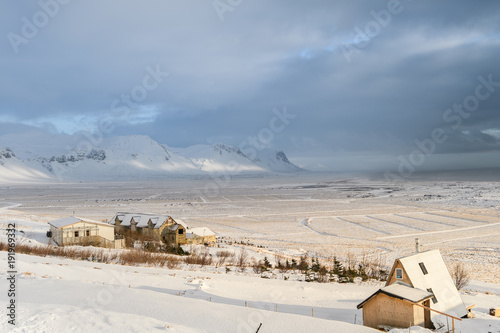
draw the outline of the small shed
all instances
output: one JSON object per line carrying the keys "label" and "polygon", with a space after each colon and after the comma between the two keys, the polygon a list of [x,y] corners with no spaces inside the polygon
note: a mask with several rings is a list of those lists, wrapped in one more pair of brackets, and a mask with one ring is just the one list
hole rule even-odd
{"label": "small shed", "polygon": [[380,289],[357,306],[358,309],[363,308],[363,322],[365,326],[376,328],[384,326],[399,327],[403,327],[420,326],[426,328],[432,328],[430,317],[430,310],[421,307],[415,304],[422,305],[428,307],[430,306],[430,299],[435,296],[427,291],[414,288],[403,282],[398,281],[393,284]]}
{"label": "small shed", "polygon": [[64,218],[49,222],[52,240],[60,246],[73,245],[91,245],[109,248],[122,248],[122,240],[115,240],[114,227],[106,223],[74,217],[66,217]]}

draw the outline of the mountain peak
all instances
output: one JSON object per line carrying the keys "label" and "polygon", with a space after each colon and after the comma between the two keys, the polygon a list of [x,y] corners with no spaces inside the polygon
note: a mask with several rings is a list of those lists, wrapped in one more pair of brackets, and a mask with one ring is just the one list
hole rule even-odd
{"label": "mountain peak", "polygon": [[7,147],[3,147],[5,148],[0,148],[0,159],[6,158],[7,159],[16,157],[16,156],[13,151],[9,148]]}
{"label": "mountain peak", "polygon": [[221,155],[224,151],[225,152],[232,154],[232,153],[240,155],[245,157],[247,156],[243,154],[240,149],[235,147],[220,143],[216,143],[211,146],[215,149],[213,150],[217,152]]}

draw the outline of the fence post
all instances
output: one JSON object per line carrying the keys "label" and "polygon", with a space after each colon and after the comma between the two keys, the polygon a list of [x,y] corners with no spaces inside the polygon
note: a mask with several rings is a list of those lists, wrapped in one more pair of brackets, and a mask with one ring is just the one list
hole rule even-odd
{"label": "fence post", "polygon": [[247,301],[245,301],[245,307],[247,307]]}
{"label": "fence post", "polygon": [[314,308],[312,308],[312,316],[314,319]]}
{"label": "fence post", "polygon": [[276,308],[275,312],[278,312],[278,304],[276,304]]}
{"label": "fence post", "polygon": [[355,314],[354,323],[355,324],[356,324],[357,318],[357,314]]}

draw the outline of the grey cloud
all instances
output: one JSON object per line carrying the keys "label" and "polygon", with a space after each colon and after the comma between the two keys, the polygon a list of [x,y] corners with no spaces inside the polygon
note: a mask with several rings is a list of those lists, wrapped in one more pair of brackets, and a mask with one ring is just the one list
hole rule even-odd
{"label": "grey cloud", "polygon": [[[19,54],[14,53],[7,37],[10,32],[20,33],[23,15],[29,18],[41,8],[32,1],[3,2],[0,6],[0,42],[2,80],[0,84],[0,113],[25,123],[41,118],[86,117],[93,120],[112,115],[113,101],[142,83],[147,66],[158,66],[171,74],[155,89],[150,91],[140,107],[152,107],[159,113],[145,118],[136,115],[142,108],[134,108],[135,118],[117,118],[115,134],[146,134],[163,143],[180,146],[224,140],[236,146],[268,124],[273,108],[285,106],[298,117],[271,142],[274,147],[291,152],[292,158],[313,160],[326,154],[351,153],[363,156],[376,153],[394,156],[410,153],[415,147],[415,140],[427,139],[435,128],[444,128],[450,137],[435,150],[441,154],[498,151],[499,140],[484,131],[500,127],[500,87],[456,130],[443,120],[444,111],[473,93],[478,83],[477,77],[491,74],[499,82],[498,58],[500,49],[500,7],[496,1],[484,1],[479,5],[469,1],[401,1],[401,13],[391,16],[391,21],[347,62],[341,47],[354,39],[356,26],[363,30],[368,22],[375,20],[371,13],[387,9],[387,1],[332,2],[328,1],[244,1],[220,21],[210,1],[205,2],[176,0],[139,2],[127,1],[72,1],[59,8],[59,12],[27,44],[19,45]],[[27,129],[17,125],[19,133]],[[55,131],[47,124],[44,129]]]}

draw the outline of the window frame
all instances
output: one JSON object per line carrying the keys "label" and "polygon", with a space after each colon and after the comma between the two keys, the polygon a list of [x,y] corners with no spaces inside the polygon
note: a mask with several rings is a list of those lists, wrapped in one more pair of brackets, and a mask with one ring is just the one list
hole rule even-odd
{"label": "window frame", "polygon": [[[395,275],[396,279],[400,280],[403,279],[403,269],[401,268],[396,268],[396,270]],[[397,273],[399,272],[400,274]]]}
{"label": "window frame", "polygon": [[77,238],[79,237],[79,231],[77,230],[78,231],[74,231],[74,237]]}
{"label": "window frame", "polygon": [[421,270],[423,274],[423,275],[427,275],[428,273],[428,271],[424,263],[425,262],[420,262],[419,265]]}

